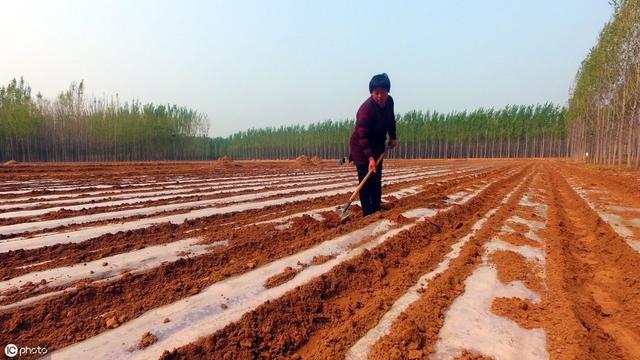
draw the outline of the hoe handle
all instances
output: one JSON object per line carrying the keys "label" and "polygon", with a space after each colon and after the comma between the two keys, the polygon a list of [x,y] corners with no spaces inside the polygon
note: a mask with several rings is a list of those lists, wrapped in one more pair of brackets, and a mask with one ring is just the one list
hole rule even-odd
{"label": "hoe handle", "polygon": [[[373,172],[374,171],[370,170],[369,171],[362,181],[360,183],[353,193],[349,199],[348,204],[350,204],[355,198],[359,192]],[[384,156],[384,151],[377,160],[375,164],[376,168],[379,165],[382,160]]]}

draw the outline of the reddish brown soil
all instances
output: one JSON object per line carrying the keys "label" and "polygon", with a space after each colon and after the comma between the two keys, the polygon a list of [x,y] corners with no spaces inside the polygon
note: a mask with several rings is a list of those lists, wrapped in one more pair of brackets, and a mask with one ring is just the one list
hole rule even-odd
{"label": "reddish brown soil", "polygon": [[[503,283],[518,280],[540,295],[540,304],[517,298],[495,298],[491,312],[510,319],[526,329],[542,328],[546,335],[547,351],[552,359],[640,359],[640,256],[571,189],[567,179],[591,188],[606,191],[604,195],[626,207],[640,207],[640,178],[637,171],[590,166],[568,161],[468,161],[464,165],[490,165],[491,168],[386,186],[385,192],[438,181],[420,193],[392,201],[383,212],[364,219],[356,206],[349,221],[343,224],[332,211],[324,212],[322,222],[307,216],[293,218],[288,229],[273,223],[258,225],[252,223],[343,203],[348,195],[334,196],[191,220],[182,224],[160,224],[144,229],[105,235],[76,244],[66,244],[0,254],[0,280],[7,280],[25,273],[97,260],[109,256],[192,237],[201,237],[206,244],[226,239],[227,243],[195,258],[186,254],[181,259],[138,274],[127,274],[110,282],[95,283],[84,280],[72,285],[76,289],[23,307],[0,311],[0,344],[13,343],[58,349],[118,327],[155,308],[183,299],[222,279],[241,274],[385,218],[401,225],[413,222],[400,214],[416,207],[445,208],[444,197],[485,181],[496,181],[465,205],[457,205],[363,253],[338,265],[325,274],[244,314],[241,319],[211,334],[176,349],[166,349],[163,359],[220,359],[271,358],[340,359],[422,275],[434,269],[463,235],[489,210],[498,209],[452,261],[447,269],[428,283],[417,300],[394,322],[390,333],[375,343],[368,357],[372,359],[422,359],[432,354],[449,307],[465,290],[464,282],[482,260],[483,246],[497,236],[510,244],[531,246],[545,252],[544,268],[511,251],[498,251],[488,258]],[[125,177],[149,175],[149,180],[168,181],[177,177],[246,176],[299,173],[301,165],[295,162],[263,162],[233,161],[232,166],[198,162],[184,163],[86,164],[15,164],[0,171],[0,181],[58,179],[81,185],[119,184]],[[521,235],[530,228],[507,219],[515,215],[525,219],[546,222],[546,229],[536,232],[545,241],[540,244]],[[517,203],[528,190],[536,194],[528,198],[548,205],[546,219]],[[265,280],[266,287],[276,287],[301,274],[295,266]],[[4,294],[0,304],[9,304],[32,295],[37,283]],[[443,165],[462,164],[454,161],[386,161],[384,166]],[[135,340],[142,349],[158,341],[159,333],[153,331]],[[457,359],[487,359],[486,355],[467,350]],[[518,184],[522,184],[505,205],[499,202]],[[313,265],[325,263],[336,256],[315,257]],[[505,223],[517,231],[513,234],[499,233]],[[319,161],[323,168],[338,167],[331,161]],[[16,190],[20,185],[0,186],[0,191]],[[49,260],[53,261],[28,268],[19,268]],[[89,225],[68,226],[71,231]],[[16,197],[0,195],[0,201]],[[310,172],[322,170],[311,164]]]}
{"label": "reddish brown soil", "polygon": [[[229,239],[229,245],[214,250],[206,255],[166,264],[142,274],[128,275],[114,282],[90,285],[81,283],[78,290],[32,305],[0,313],[0,319],[11,326],[3,333],[22,341],[38,338],[50,349],[58,348],[107,330],[106,323],[96,323],[93,318],[107,312],[112,312],[126,321],[136,317],[148,310],[197,293],[204,287],[226,277],[241,273],[272,260],[291,254],[318,243],[361,227],[377,220],[380,216],[365,218],[355,216],[345,224],[341,224],[334,214],[321,223],[307,217],[296,220],[291,228],[276,232],[272,231],[265,233],[265,229],[274,225],[254,226],[244,228],[245,235]],[[460,176],[430,188],[426,192],[407,197],[390,212],[395,213],[424,204],[432,204],[439,202],[441,197],[434,194],[453,193],[485,177],[496,176],[494,171],[492,175],[480,173],[472,176]],[[6,299],[5,303],[13,302],[27,296],[29,292],[25,291]],[[55,310],[61,308],[76,315],[69,317]],[[210,241],[220,240],[219,236],[213,236]],[[41,334],[48,334],[46,339],[40,338]]]}
{"label": "reddish brown soil", "polygon": [[[8,266],[0,269],[0,280],[19,275],[28,271],[44,270],[53,267],[85,262],[145,247],[205,234],[214,241],[224,240],[229,229],[257,221],[262,221],[315,208],[322,208],[337,204],[344,201],[344,194],[282,205],[266,207],[259,209],[213,216],[191,220],[179,225],[166,223],[155,225],[149,228],[108,234],[77,244],[61,244],[33,250],[23,250],[0,254],[0,261]],[[489,172],[462,176],[441,176],[433,179],[444,183],[432,188],[426,193],[422,194],[423,200],[430,203],[439,200],[435,197],[424,198],[425,194],[438,194],[441,190],[465,181],[469,182],[495,173],[494,170]],[[421,181],[409,182],[396,184],[383,188],[386,193],[410,186],[424,183]],[[56,259],[56,262],[39,265],[28,270],[17,267],[43,262],[41,259]],[[68,231],[82,226],[81,225],[74,225],[64,228]],[[108,224],[107,220],[83,225]],[[186,234],[187,230],[194,232]]]}
{"label": "reddish brown soil", "polygon": [[528,246],[532,247],[537,248],[541,246],[541,244],[535,241],[529,239],[520,233],[515,233],[511,234],[500,234],[500,240],[511,244],[517,246]]}
{"label": "reddish brown soil", "polygon": [[[244,316],[242,320],[219,331],[211,337],[167,354],[164,358],[198,358],[200,354],[214,353],[232,358],[261,355],[276,357],[298,354],[305,358],[341,358],[348,349],[348,345],[363,335],[404,291],[421,275],[421,271],[436,265],[458,234],[468,230],[472,224],[465,220],[462,227],[456,229],[460,219],[475,218],[479,212],[490,209],[509,188],[523,177],[520,173],[491,186],[476,199],[464,206],[454,206],[447,214],[437,215],[433,220],[442,228],[442,233],[433,225],[427,222],[409,232],[405,232],[371,251],[365,251],[362,256],[337,266],[328,274],[301,287],[280,299],[264,304],[254,311]],[[274,333],[258,324],[269,324],[286,331]],[[239,340],[250,338],[248,347],[238,346]]]}
{"label": "reddish brown soil", "polygon": [[[551,335],[551,347],[561,350],[564,358],[569,358],[572,353],[576,355],[571,358],[587,358],[610,359],[617,358],[638,359],[640,352],[640,283],[640,269],[637,265],[640,261],[640,254],[634,251],[579,198],[577,194],[570,189],[564,178],[550,177],[551,185],[548,190],[552,196],[549,223],[550,239],[558,239],[547,250],[548,263],[549,283],[551,289],[552,281],[560,287],[553,290],[564,292],[561,296],[551,297],[548,309],[554,308],[555,299],[567,301],[562,305],[569,311],[568,322],[576,327],[577,334],[568,334],[565,330],[555,336]],[[560,171],[556,167],[551,171]]]}
{"label": "reddish brown soil", "polygon": [[[449,306],[464,290],[464,281],[473,271],[480,261],[481,249],[483,244],[492,239],[517,206],[516,204],[530,181],[530,177],[517,192],[513,194],[506,205],[500,208],[462,249],[461,254],[450,263],[448,270],[434,278],[424,292],[422,292],[420,300],[410,306],[394,325],[391,334],[380,339],[371,350],[370,357],[374,359],[381,359],[386,358],[386,349],[396,349],[402,353],[406,353],[409,346],[414,343],[427,354],[431,353],[438,337],[438,333],[444,322],[443,313]],[[503,197],[507,192],[501,194]]]}
{"label": "reddish brown soil", "polygon": [[149,332],[148,332],[144,334],[140,340],[138,345],[138,349],[142,349],[158,341],[157,337]]}
{"label": "reddish brown soil", "polygon": [[497,274],[500,281],[506,284],[512,281],[522,281],[526,286],[528,288],[540,294],[544,292],[544,287],[543,280],[540,276],[541,270],[537,264],[527,260],[526,258],[521,255],[511,251],[497,251],[491,255],[491,262],[496,263]]}
{"label": "reddish brown soil", "polygon": [[[67,225],[43,230],[30,232],[25,234],[16,234],[6,235],[0,234],[0,240],[20,236],[27,236],[34,235],[56,231],[68,231],[83,227],[102,225],[116,222],[131,221],[148,217],[144,215],[124,217],[109,220],[87,222],[80,224]],[[315,204],[326,204],[324,207],[339,204],[345,201],[346,195],[336,195],[302,201],[292,202],[283,206],[302,206],[300,211],[307,209]],[[386,185],[382,188],[384,192],[391,192],[415,185],[424,184],[424,179],[410,180],[390,185]],[[302,195],[308,193],[312,193],[315,191],[299,191],[281,195],[276,195],[258,199],[257,201],[263,201],[298,195]],[[481,178],[486,175],[498,173],[501,170],[493,169],[483,171],[462,173],[472,178]],[[187,212],[192,209],[182,209],[178,210],[157,212],[151,216],[155,217],[178,214]],[[73,216],[86,215],[88,214],[102,212],[100,209],[88,209],[79,211],[73,212]],[[451,173],[430,178],[431,181],[441,181],[452,177]],[[277,205],[273,206],[266,206],[259,210],[263,211],[268,211],[274,209],[282,209],[283,205]],[[53,217],[57,218],[68,216],[57,215],[53,213]],[[212,207],[223,207],[231,204],[222,204]],[[242,212],[243,215],[249,212]]]}
{"label": "reddish brown soil", "polygon": [[335,255],[331,256],[324,255],[320,256],[314,256],[314,257],[311,262],[312,265],[319,265],[324,263],[335,258]]}
{"label": "reddish brown soil", "polygon": [[295,269],[288,267],[281,273],[273,276],[268,279],[267,280],[264,285],[265,288],[271,288],[282,284],[292,279],[300,271]]}
{"label": "reddish brown soil", "polygon": [[[124,210],[171,204],[177,204],[195,201],[201,201],[225,198],[229,197],[254,193],[257,190],[252,190],[230,191],[234,189],[225,189],[227,192],[211,195],[203,195],[199,194],[208,190],[195,191],[194,193],[185,193],[177,194],[176,198],[160,200],[152,200],[140,198],[139,202],[132,204],[118,205],[98,207],[90,207],[91,203],[82,202],[66,204],[63,206],[87,205],[87,207],[79,210],[73,210],[63,209],[32,217],[16,217],[0,219],[0,226],[29,222],[57,219],[114,211]],[[333,183],[337,180],[329,180],[325,179],[321,181],[315,180],[307,180],[295,181],[305,185],[293,185],[289,186],[285,183],[278,184],[274,184],[272,189],[266,188],[258,191],[277,190],[288,190],[300,188],[302,186],[310,186]],[[30,208],[28,210],[42,209],[59,206],[60,205],[43,205]],[[300,194],[305,192],[294,192],[290,194]],[[19,209],[10,209],[11,212],[21,210]],[[229,202],[222,206],[233,204],[233,202]],[[346,181],[350,179],[339,179],[342,181]],[[240,185],[238,187],[243,187],[246,185]],[[197,209],[197,206],[192,207]]]}
{"label": "reddish brown soil", "polygon": [[[560,165],[552,166],[544,163],[542,178],[536,186],[544,188],[549,196],[545,201],[549,208],[547,229],[538,233],[545,240],[546,268],[546,290],[542,287],[539,270],[517,254],[508,252],[500,252],[493,256],[501,281],[520,280],[542,295],[542,302],[536,305],[527,300],[500,298],[495,299],[492,308],[494,313],[512,319],[525,328],[542,327],[547,335],[547,349],[552,359],[637,359],[640,353],[638,320],[639,316],[640,284],[637,264],[640,256],[627,245],[570,189],[564,179],[554,175],[567,170]],[[444,309],[435,305],[442,290],[431,284],[430,288],[434,290],[433,297],[429,297],[429,291],[405,313],[404,318],[396,324],[391,334],[377,343],[372,358],[384,358],[385,349],[401,346],[414,336],[426,337],[424,351],[431,352],[436,338],[431,337],[436,331],[431,331],[422,324],[440,321]],[[518,235],[505,236],[500,239],[521,245],[530,245],[529,241]],[[424,314],[430,311],[435,313],[432,319]],[[514,213],[522,217],[522,211],[517,209]],[[527,230],[520,225],[519,230]]]}

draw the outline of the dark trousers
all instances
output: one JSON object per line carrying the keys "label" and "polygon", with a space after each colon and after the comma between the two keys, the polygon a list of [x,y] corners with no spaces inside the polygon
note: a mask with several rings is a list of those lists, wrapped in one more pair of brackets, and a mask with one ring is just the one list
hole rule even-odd
{"label": "dark trousers", "polygon": [[[375,173],[372,174],[362,188],[359,193],[361,205],[363,211],[363,215],[366,216],[370,215],[380,210],[382,190],[381,188],[382,172],[382,161],[378,166]],[[360,182],[364,179],[368,172],[368,165],[356,165],[359,181]]]}

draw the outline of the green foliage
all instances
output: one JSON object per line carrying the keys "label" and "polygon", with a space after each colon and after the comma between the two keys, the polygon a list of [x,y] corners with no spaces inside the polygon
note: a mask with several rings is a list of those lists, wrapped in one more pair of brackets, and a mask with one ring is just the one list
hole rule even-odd
{"label": "green foliage", "polygon": [[[305,126],[299,125],[248,129],[224,138],[209,138],[207,117],[193,110],[175,105],[143,104],[136,100],[121,103],[119,97],[88,99],[84,93],[84,82],[74,83],[51,102],[38,95],[33,99],[29,86],[21,79],[0,88],[0,160],[14,159],[20,161],[115,161],[211,159],[227,154],[236,159],[292,159],[303,154],[325,158],[337,158],[349,155],[349,139],[354,127],[354,119],[326,120]],[[502,109],[483,109],[445,114],[433,111],[413,111],[397,115],[397,130],[400,146],[389,157],[419,158],[516,157],[566,156],[565,109],[551,104],[534,106],[508,106]]]}
{"label": "green foliage", "polygon": [[169,105],[142,104],[137,100],[120,104],[118,97],[109,99],[87,99],[84,94],[84,82],[73,83],[52,102],[45,101],[39,93],[34,100],[31,96],[31,89],[20,79],[11,81],[7,86],[0,88],[0,159],[13,159],[21,161],[87,161],[160,160],[206,159],[209,155],[208,121],[205,115],[184,107]]}
{"label": "green foliage", "polygon": [[[456,112],[445,114],[434,112],[411,111],[397,116],[397,133],[401,146],[389,156],[408,158],[516,157],[566,156],[565,109],[552,104],[546,104],[535,106],[508,106],[503,109],[479,109],[472,112]],[[225,139],[219,138],[211,140],[217,154],[228,154],[237,159],[291,159],[303,154],[310,156],[316,155],[325,158],[338,158],[349,154],[349,139],[354,127],[354,119],[337,121],[328,120],[304,126],[296,125],[276,128],[252,129],[236,133]]]}
{"label": "green foliage", "polygon": [[640,161],[640,66],[640,1],[621,0],[612,2],[616,9],[611,21],[604,26],[597,45],[590,50],[586,58],[582,63],[576,77],[576,82],[571,94],[567,116],[569,136],[572,141],[572,156],[593,162],[611,164],[639,165]]}

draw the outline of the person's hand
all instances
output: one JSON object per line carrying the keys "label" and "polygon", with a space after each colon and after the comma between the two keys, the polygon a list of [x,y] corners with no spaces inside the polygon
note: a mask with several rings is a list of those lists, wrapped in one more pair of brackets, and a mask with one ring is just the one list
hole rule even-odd
{"label": "person's hand", "polygon": [[390,139],[388,143],[388,149],[390,149],[390,150],[395,148],[397,144],[397,140],[395,139]]}
{"label": "person's hand", "polygon": [[373,157],[369,157],[369,166],[368,171],[371,172],[376,172],[376,166],[375,161]]}

